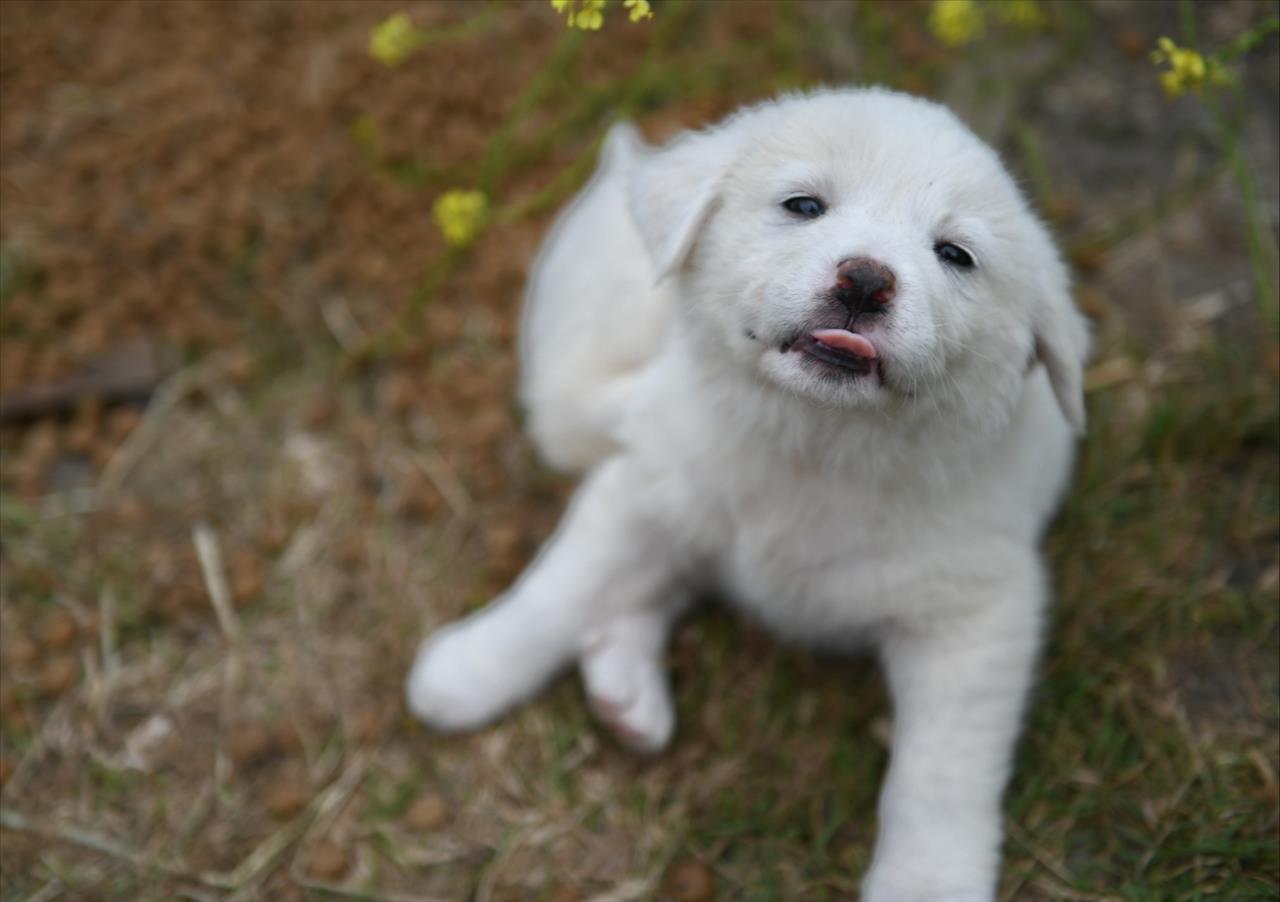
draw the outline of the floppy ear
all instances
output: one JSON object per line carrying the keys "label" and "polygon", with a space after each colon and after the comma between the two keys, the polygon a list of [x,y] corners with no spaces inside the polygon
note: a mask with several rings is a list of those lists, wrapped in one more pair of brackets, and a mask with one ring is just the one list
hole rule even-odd
{"label": "floppy ear", "polygon": [[631,213],[652,259],[660,280],[682,266],[689,256],[698,235],[718,198],[724,175],[733,158],[737,144],[732,128],[722,127],[709,131],[687,133],[637,165],[629,179],[628,196]]}
{"label": "floppy ear", "polygon": [[1053,277],[1042,278],[1043,290],[1034,316],[1033,329],[1036,357],[1046,368],[1055,397],[1062,412],[1077,435],[1084,435],[1086,420],[1083,393],[1083,367],[1088,354],[1089,337],[1086,322],[1075,306],[1063,275],[1055,273]]}

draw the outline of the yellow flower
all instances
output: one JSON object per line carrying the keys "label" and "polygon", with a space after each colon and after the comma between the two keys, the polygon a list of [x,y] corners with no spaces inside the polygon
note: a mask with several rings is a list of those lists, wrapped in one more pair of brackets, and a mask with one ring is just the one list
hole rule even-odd
{"label": "yellow flower", "polygon": [[983,14],[975,0],[935,0],[929,13],[928,24],[930,29],[939,40],[948,45],[954,47],[963,45],[973,40],[982,33],[984,26]]}
{"label": "yellow flower", "polygon": [[478,190],[461,190],[455,189],[446,192],[437,199],[433,207],[433,215],[448,244],[460,247],[468,245],[480,234],[487,222],[488,216],[488,202],[483,192]]}
{"label": "yellow flower", "polygon": [[1197,93],[1206,85],[1221,85],[1229,83],[1231,77],[1216,58],[1206,59],[1196,51],[1178,46],[1167,36],[1158,39],[1158,49],[1151,52],[1151,59],[1155,64],[1168,63],[1169,69],[1160,73],[1159,78],[1163,89],[1168,97],[1177,97],[1189,90]]}
{"label": "yellow flower", "polygon": [[372,29],[368,49],[370,55],[387,66],[396,66],[405,61],[423,42],[423,37],[406,13],[400,12],[389,17]]}
{"label": "yellow flower", "polygon": [[591,31],[598,30],[603,26],[603,10],[606,0],[551,0],[552,7],[558,12],[567,12],[567,23],[568,27]]}
{"label": "yellow flower", "polygon": [[1001,0],[993,5],[997,15],[1005,23],[1021,28],[1029,30],[1041,28],[1046,24],[1046,17],[1036,0]]}
{"label": "yellow flower", "polygon": [[[567,14],[567,27],[590,31],[598,30],[602,27],[604,19],[603,13],[607,0],[549,0],[555,12]],[[630,21],[635,22],[654,17],[650,0],[623,0],[623,6],[629,11]]]}
{"label": "yellow flower", "polygon": [[649,0],[624,0],[623,6],[630,10],[630,21],[634,22],[638,22],[644,19],[653,18],[653,14]]}
{"label": "yellow flower", "polygon": [[583,0],[583,7],[578,11],[574,25],[581,30],[599,30],[603,23],[603,8],[606,0]]}

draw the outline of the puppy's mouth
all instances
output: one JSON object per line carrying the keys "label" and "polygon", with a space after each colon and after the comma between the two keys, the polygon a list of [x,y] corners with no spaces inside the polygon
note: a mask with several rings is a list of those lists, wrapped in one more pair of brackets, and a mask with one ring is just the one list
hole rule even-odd
{"label": "puppy's mouth", "polygon": [[801,353],[807,363],[832,373],[857,377],[873,375],[882,378],[881,363],[876,346],[864,335],[844,329],[827,328],[801,334],[784,343],[782,351]]}

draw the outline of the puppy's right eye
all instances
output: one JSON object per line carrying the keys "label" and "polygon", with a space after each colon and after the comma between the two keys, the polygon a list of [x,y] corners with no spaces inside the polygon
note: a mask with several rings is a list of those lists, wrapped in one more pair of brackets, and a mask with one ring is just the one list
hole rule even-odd
{"label": "puppy's right eye", "polygon": [[826,207],[819,199],[809,196],[797,196],[785,200],[782,205],[787,211],[803,219],[814,219],[825,213]]}

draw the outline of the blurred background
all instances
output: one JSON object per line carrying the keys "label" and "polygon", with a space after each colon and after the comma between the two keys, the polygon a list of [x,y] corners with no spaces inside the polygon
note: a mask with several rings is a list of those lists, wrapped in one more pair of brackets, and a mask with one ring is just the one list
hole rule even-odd
{"label": "blurred background", "polygon": [[4,899],[851,899],[869,859],[890,714],[874,667],[782,647],[751,626],[711,609],[684,626],[669,652],[681,720],[673,749],[651,762],[625,754],[591,723],[574,680],[476,737],[433,737],[406,719],[400,684],[419,637],[500,592],[551,531],[572,484],[538,466],[519,430],[513,348],[523,278],[555,211],[589,175],[603,130],[625,115],[656,141],[777,91],[821,84],[881,83],[948,102],[1000,151],[1061,241],[1098,341],[1088,380],[1090,425],[1073,492],[1047,543],[1058,592],[1040,687],[1008,803],[1004,899],[1275,898],[1280,889],[1280,702],[1277,271],[1279,61],[1273,2],[945,0],[941,2],[568,2],[29,2],[5,0],[0,7],[0,887]]}

